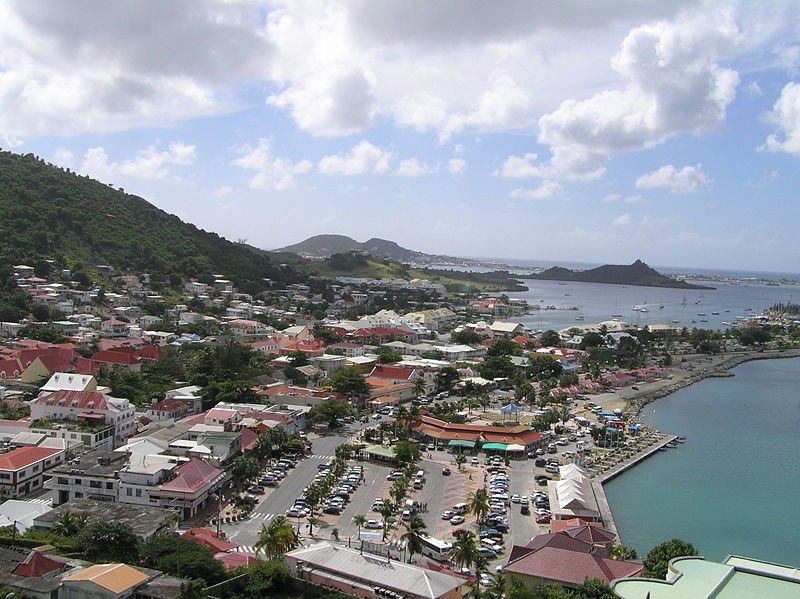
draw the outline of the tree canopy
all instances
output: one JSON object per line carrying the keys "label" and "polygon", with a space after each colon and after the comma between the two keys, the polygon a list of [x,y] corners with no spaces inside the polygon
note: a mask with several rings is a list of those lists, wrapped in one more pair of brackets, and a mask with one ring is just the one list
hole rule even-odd
{"label": "tree canopy", "polygon": [[690,556],[695,556],[699,554],[698,550],[690,543],[679,539],[671,539],[652,548],[644,559],[644,569],[643,576],[652,578],[665,579],[667,575],[669,561],[677,557]]}

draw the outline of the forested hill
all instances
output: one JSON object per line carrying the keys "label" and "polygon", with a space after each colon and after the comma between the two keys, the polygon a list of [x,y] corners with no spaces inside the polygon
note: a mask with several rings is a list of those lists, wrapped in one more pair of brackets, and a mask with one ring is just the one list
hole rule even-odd
{"label": "forested hill", "polygon": [[531,277],[536,279],[614,284],[689,289],[708,289],[708,287],[703,287],[665,276],[650,267],[639,259],[629,265],[606,265],[591,269],[579,271],[575,271],[561,267],[553,267]]}
{"label": "forested hill", "polygon": [[46,163],[34,156],[0,152],[0,263],[12,264],[25,263],[33,265],[38,261],[52,259],[58,267],[96,274],[96,265],[109,265],[120,271],[127,270],[145,272],[164,277],[204,277],[216,273],[224,274],[243,289],[263,286],[263,277],[279,281],[295,280],[298,276],[294,270],[274,263],[268,256],[255,253],[247,246],[230,242],[214,233],[205,231],[157,208],[143,199],[99,182]]}

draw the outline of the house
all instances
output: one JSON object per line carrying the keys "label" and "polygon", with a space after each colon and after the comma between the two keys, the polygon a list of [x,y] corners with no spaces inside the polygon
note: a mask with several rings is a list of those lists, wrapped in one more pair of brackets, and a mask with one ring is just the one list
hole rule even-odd
{"label": "house", "polygon": [[274,331],[272,328],[265,324],[255,320],[237,319],[236,320],[232,320],[227,323],[228,328],[233,335],[237,337],[251,337],[267,335]]}
{"label": "house", "polygon": [[121,563],[91,565],[63,577],[59,594],[59,599],[120,599],[134,596],[136,590],[158,576],[161,572],[153,571],[146,571]]}
{"label": "house", "polygon": [[34,421],[43,419],[99,425],[105,424],[113,428],[115,441],[120,444],[133,435],[136,431],[134,408],[127,399],[115,398],[96,391],[80,391],[60,390],[53,392],[43,392],[29,404],[31,412],[31,417]]}
{"label": "house", "polygon": [[24,368],[19,359],[20,358],[8,358],[0,360],[0,379],[15,379],[19,378],[24,369]]}
{"label": "house", "polygon": [[106,320],[101,323],[101,332],[108,335],[126,335],[129,323],[112,318]]}
{"label": "house", "polygon": [[33,447],[21,447],[0,455],[0,497],[7,499],[20,497],[43,487],[44,473],[64,461],[64,449]]}
{"label": "house", "polygon": [[118,492],[119,482],[117,474],[125,462],[125,454],[106,451],[88,451],[80,457],[77,463],[73,460],[58,465],[50,471],[52,477],[45,483],[45,487],[56,492],[53,503],[57,506],[78,499],[116,502],[118,498]]}
{"label": "house", "polygon": [[75,569],[74,560],[45,554],[38,551],[8,547],[0,547],[0,582],[4,591],[4,596],[24,597],[28,599],[51,599],[59,596],[62,577]]}
{"label": "house", "polygon": [[391,596],[412,599],[460,599],[469,592],[466,579],[440,571],[435,571],[397,561],[392,561],[329,542],[321,542],[288,552],[284,559],[290,574],[296,578],[334,589],[352,597],[374,598]]}
{"label": "house", "polygon": [[93,376],[89,375],[73,374],[69,372],[54,372],[45,384],[40,388],[40,392],[53,392],[62,390],[69,391],[95,391],[97,388],[97,381]]}
{"label": "house", "polygon": [[201,459],[194,458],[181,464],[173,470],[174,478],[163,484],[157,490],[152,492],[151,496],[159,499],[162,505],[176,506],[182,509],[184,518],[191,518],[211,500],[214,493],[219,490],[226,479],[225,473],[220,469]]}
{"label": "house", "polygon": [[499,321],[495,321],[489,325],[489,326],[494,336],[499,336],[508,338],[512,338],[525,333],[525,327],[520,323]]}
{"label": "house", "polygon": [[132,372],[139,372],[141,369],[141,358],[132,350],[126,351],[114,349],[115,350],[102,350],[94,354],[91,359],[94,364],[101,368],[107,368],[119,370],[128,370]]}
{"label": "house", "polygon": [[422,378],[422,374],[418,370],[387,365],[378,365],[370,372],[367,378],[368,383],[372,379],[379,379],[399,383],[413,383]]}
{"label": "house", "polygon": [[191,413],[191,407],[184,402],[176,398],[169,397],[153,403],[148,407],[146,414],[151,421],[177,420]]}

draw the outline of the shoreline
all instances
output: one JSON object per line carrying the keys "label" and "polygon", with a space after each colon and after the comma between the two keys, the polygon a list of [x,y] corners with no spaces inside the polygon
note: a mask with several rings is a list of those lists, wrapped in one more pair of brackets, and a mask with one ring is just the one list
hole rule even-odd
{"label": "shoreline", "polygon": [[[735,355],[714,356],[718,359],[712,362],[713,368],[705,368],[697,372],[683,370],[685,376],[676,381],[639,393],[628,399],[629,404],[622,411],[627,417],[638,418],[645,406],[657,400],[662,399],[674,393],[706,378],[735,376],[730,370],[746,362],[758,360],[800,358],[800,349],[790,349],[786,350],[767,350],[755,352],[742,352]],[[622,543],[610,503],[605,493],[604,484],[652,456],[667,440],[675,439],[675,435],[662,433],[666,439],[653,444],[641,452],[630,456],[627,460],[608,471],[599,474],[591,483],[601,514],[604,527],[615,533],[617,542]]]}
{"label": "shoreline", "polygon": [[684,368],[685,375],[678,380],[651,390],[644,391],[627,398],[628,405],[623,410],[624,415],[634,418],[639,418],[644,407],[675,392],[707,378],[736,376],[730,370],[746,362],[758,360],[800,358],[800,349],[750,351],[733,354],[723,354],[711,357],[711,367],[702,369],[698,371],[688,371]]}

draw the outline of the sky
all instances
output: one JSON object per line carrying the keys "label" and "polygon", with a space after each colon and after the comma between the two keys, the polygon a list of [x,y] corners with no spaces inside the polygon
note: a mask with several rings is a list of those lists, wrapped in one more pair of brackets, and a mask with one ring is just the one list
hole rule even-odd
{"label": "sky", "polygon": [[204,229],[266,249],[282,247],[316,234],[338,233],[363,241],[378,236],[427,253],[553,261],[629,263],[638,258],[655,265],[794,272],[800,271],[800,5],[799,1],[527,0],[349,1],[163,0],[6,0],[0,4],[0,148],[29,154],[125,189]]}

